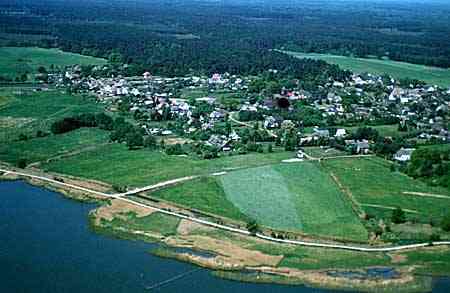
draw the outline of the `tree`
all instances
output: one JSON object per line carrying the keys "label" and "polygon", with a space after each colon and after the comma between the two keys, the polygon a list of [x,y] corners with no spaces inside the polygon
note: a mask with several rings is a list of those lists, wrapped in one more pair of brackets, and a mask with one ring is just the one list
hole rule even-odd
{"label": "tree", "polygon": [[398,207],[393,211],[391,219],[393,223],[398,224],[405,223],[406,221],[406,217],[405,212],[400,208]]}
{"label": "tree", "polygon": [[446,215],[448,216],[445,216],[441,223],[441,227],[444,231],[449,232],[450,232],[450,214]]}
{"label": "tree", "polygon": [[135,149],[141,146],[143,146],[143,138],[138,132],[134,131],[133,131],[126,136],[126,143],[129,150]]}
{"label": "tree", "polygon": [[17,162],[17,167],[23,169],[27,166],[27,159],[23,158],[20,158]]}
{"label": "tree", "polygon": [[259,227],[259,226],[255,219],[254,221],[253,219],[251,220],[247,223],[247,229],[252,235],[256,235],[256,233],[260,230]]}
{"label": "tree", "polygon": [[151,135],[149,136],[147,136],[144,140],[144,147],[148,148],[153,149],[157,147],[157,142],[155,137]]}
{"label": "tree", "polygon": [[267,152],[269,153],[273,153],[273,148],[272,144],[269,144],[267,148]]}

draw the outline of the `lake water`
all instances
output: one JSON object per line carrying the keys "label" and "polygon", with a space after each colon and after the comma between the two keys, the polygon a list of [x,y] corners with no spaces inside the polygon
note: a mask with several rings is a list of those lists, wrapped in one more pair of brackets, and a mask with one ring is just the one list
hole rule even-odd
{"label": "lake water", "polygon": [[[56,292],[73,293],[151,292],[206,292],[210,293],[223,292],[294,292],[298,293],[323,292],[338,292],[311,288],[300,286],[288,286],[244,283],[225,280],[212,276],[208,270],[202,269],[182,278],[151,291],[145,288],[197,268],[192,265],[173,260],[152,256],[148,252],[154,245],[146,243],[115,239],[96,234],[89,229],[87,213],[96,205],[81,203],[67,199],[57,193],[33,186],[21,181],[0,182],[0,293],[17,292],[49,293]],[[450,279],[441,279],[436,282],[434,292],[450,292]]]}

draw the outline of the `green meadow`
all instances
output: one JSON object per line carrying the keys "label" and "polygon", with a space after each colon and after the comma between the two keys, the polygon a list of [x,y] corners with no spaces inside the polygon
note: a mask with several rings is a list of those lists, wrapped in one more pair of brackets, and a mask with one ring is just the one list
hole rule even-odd
{"label": "green meadow", "polygon": [[100,180],[108,183],[126,186],[145,186],[172,179],[195,175],[208,175],[215,172],[231,170],[238,168],[246,168],[263,165],[276,163],[282,160],[293,156],[292,152],[281,152],[260,154],[256,153],[246,155],[226,156],[212,160],[201,160],[190,157],[176,156],[170,156],[162,152],[143,149],[131,151],[124,145],[120,144],[112,144],[108,145],[100,146],[98,148],[43,165],[46,170],[67,174],[84,178]]}

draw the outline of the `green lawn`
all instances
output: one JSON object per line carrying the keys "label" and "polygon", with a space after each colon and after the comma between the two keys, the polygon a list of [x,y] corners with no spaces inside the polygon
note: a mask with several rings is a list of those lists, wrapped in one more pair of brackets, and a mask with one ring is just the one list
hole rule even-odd
{"label": "green lawn", "polygon": [[364,58],[358,58],[325,54],[306,53],[294,52],[285,52],[291,55],[300,58],[304,58],[319,59],[330,63],[339,65],[342,68],[358,73],[366,72],[376,74],[388,74],[396,78],[411,78],[421,80],[431,84],[435,84],[444,87],[450,86],[450,70],[440,68],[395,61],[389,60],[372,59]]}
{"label": "green lawn", "polygon": [[106,64],[106,60],[77,54],[64,52],[56,49],[47,49],[32,47],[0,47],[0,75],[14,78],[25,73],[36,73],[39,66],[43,66],[48,69],[52,64],[58,67],[62,67],[79,64],[80,65],[97,65]]}
{"label": "green lawn", "polygon": [[151,193],[152,196],[196,209],[232,219],[245,221],[249,219],[227,199],[221,185],[215,177],[201,177],[201,178],[186,182],[171,188],[161,190]]}
{"label": "green lawn", "polygon": [[73,152],[84,148],[93,147],[99,144],[108,142],[109,138],[109,132],[93,128],[85,128],[59,135],[52,135],[41,138],[35,138],[25,141],[10,142],[8,143],[0,144],[0,161],[3,161],[11,163],[16,163],[18,159],[26,159],[28,163],[43,161],[49,158],[66,153]]}
{"label": "green lawn", "polygon": [[413,217],[417,216],[425,221],[431,217],[440,219],[446,213],[450,207],[450,199],[444,199],[428,197],[408,195],[403,194],[403,192],[419,192],[446,195],[450,192],[444,188],[436,187],[431,187],[421,181],[412,179],[403,174],[390,171],[390,164],[386,161],[380,158],[362,158],[360,159],[341,159],[325,161],[323,163],[326,170],[335,174],[343,186],[348,189],[357,201],[361,204],[363,209],[372,214],[379,210],[379,215],[385,216],[388,210],[385,208],[368,208],[364,206],[365,204],[389,207],[399,207],[419,212]]}
{"label": "green lawn", "polygon": [[187,157],[169,156],[162,152],[145,150],[129,151],[125,145],[117,144],[113,144],[100,147],[94,150],[81,153],[75,156],[52,162],[48,164],[44,164],[43,167],[48,170],[81,177],[95,179],[113,184],[133,186],[144,186],[171,179],[194,175],[204,175],[219,171],[228,170],[235,168],[243,168],[275,163],[287,158],[291,158],[293,154],[289,152],[284,152],[265,154],[254,153],[246,155],[232,156],[226,156],[212,160],[199,160]]}
{"label": "green lawn", "polygon": [[36,92],[29,89],[9,88],[0,88],[0,142],[8,142],[17,139],[18,135],[22,133],[31,136],[35,136],[37,130],[49,131],[50,125],[56,120],[65,117],[72,116],[76,114],[102,112],[103,108],[100,104],[96,104],[94,100],[77,95],[68,95],[64,91],[51,89],[47,91]]}
{"label": "green lawn", "polygon": [[359,220],[344,196],[328,175],[315,163],[305,162],[296,164],[280,164],[232,172],[221,178],[227,197],[248,216],[255,219],[262,224],[273,228],[294,231],[301,231],[309,234],[329,236],[358,240],[367,240],[367,232]]}

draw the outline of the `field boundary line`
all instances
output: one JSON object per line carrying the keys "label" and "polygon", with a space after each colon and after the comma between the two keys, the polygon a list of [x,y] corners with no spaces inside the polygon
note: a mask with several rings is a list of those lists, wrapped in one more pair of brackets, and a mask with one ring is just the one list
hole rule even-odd
{"label": "field boundary line", "polygon": [[418,192],[411,192],[405,191],[401,193],[407,195],[412,195],[426,197],[438,198],[442,199],[446,199],[450,200],[450,196],[448,196],[437,194],[428,193]]}
{"label": "field boundary line", "polygon": [[[359,205],[364,206],[378,208],[385,209],[394,210],[397,208],[395,207],[388,206],[373,204],[361,204]],[[420,212],[416,210],[406,209],[402,209],[403,211],[411,213],[420,214]]]}

